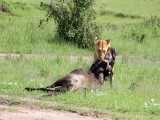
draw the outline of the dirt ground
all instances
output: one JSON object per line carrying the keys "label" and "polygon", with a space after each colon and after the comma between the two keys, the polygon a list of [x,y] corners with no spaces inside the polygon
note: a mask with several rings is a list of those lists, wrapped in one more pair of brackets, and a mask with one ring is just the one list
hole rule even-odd
{"label": "dirt ground", "polygon": [[[73,113],[64,111],[48,110],[44,109],[43,110],[34,108],[28,108],[23,106],[23,107],[12,106],[12,107],[5,105],[0,105],[0,120],[104,120],[104,119],[105,118],[98,118],[91,116],[84,116],[77,113]],[[105,119],[105,120],[111,120],[112,119],[106,118]]]}

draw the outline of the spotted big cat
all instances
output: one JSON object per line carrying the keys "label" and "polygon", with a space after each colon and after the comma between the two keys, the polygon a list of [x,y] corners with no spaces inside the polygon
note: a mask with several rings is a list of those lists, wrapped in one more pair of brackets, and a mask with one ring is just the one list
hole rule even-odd
{"label": "spotted big cat", "polygon": [[96,52],[97,56],[94,60],[94,61],[89,70],[93,73],[94,73],[97,79],[101,79],[101,81],[103,81],[109,79],[110,81],[110,85],[112,88],[112,84],[113,74],[114,66],[116,58],[116,52],[115,48],[113,48],[112,49],[110,40],[98,40],[96,43]]}

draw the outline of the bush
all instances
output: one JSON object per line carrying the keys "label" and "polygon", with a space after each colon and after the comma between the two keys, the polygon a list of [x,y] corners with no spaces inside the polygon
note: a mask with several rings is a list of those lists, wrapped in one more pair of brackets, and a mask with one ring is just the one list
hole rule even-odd
{"label": "bush", "polygon": [[74,43],[75,44],[79,47],[84,48],[90,48],[93,46],[94,42],[95,39],[98,38],[99,32],[99,30],[94,20],[95,19],[93,5],[94,0],[68,0],[62,1],[64,0],[61,0],[57,1],[52,1],[49,6],[47,20],[50,18],[54,18],[54,19],[57,24],[57,32],[58,36],[62,38],[62,40]]}

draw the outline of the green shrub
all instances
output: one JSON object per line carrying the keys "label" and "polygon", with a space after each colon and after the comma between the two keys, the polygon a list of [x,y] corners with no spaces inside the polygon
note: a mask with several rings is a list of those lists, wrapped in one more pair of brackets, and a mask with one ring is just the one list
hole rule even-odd
{"label": "green shrub", "polygon": [[63,1],[59,0],[60,1],[52,1],[49,6],[47,20],[50,18],[54,18],[54,19],[57,24],[57,33],[60,38],[65,41],[74,43],[75,44],[79,47],[84,48],[89,48],[93,46],[94,40],[98,37],[99,33],[99,30],[94,20],[95,19],[94,14],[93,4],[94,0],[67,0]]}

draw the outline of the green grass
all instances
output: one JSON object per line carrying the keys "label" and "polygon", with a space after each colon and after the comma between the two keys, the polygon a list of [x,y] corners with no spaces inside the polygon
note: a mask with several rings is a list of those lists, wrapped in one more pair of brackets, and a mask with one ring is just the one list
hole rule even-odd
{"label": "green grass", "polygon": [[[119,1],[115,0],[102,0],[101,1],[97,1],[96,0],[95,9],[97,13],[97,22],[101,27],[102,25],[102,31],[101,38],[110,39],[112,40],[112,45],[117,48],[118,52],[121,54],[144,56],[156,57],[160,57],[160,50],[158,46],[160,43],[160,33],[159,28],[160,20],[156,21],[153,19],[160,19],[159,12],[159,0],[150,1],[148,0],[134,0],[136,1],[128,0]],[[138,41],[139,37],[143,34],[145,35],[144,40],[141,45]],[[152,23],[146,23],[146,21],[150,21]]]}
{"label": "green grass", "polygon": [[160,31],[159,27],[160,28],[159,24],[160,22],[160,18],[156,17],[152,17],[148,19],[143,19],[143,21],[139,23],[126,24],[117,26],[112,24],[109,24],[105,26],[105,32],[101,35],[105,38],[109,37],[112,41],[113,46],[116,46],[117,49],[120,54],[124,54],[141,56],[150,57],[160,57],[159,47]]}
{"label": "green grass", "polygon": [[51,97],[39,97],[46,93],[40,92],[30,92],[24,91],[24,88],[29,86],[32,87],[41,87],[49,85],[59,78],[65,75],[70,71],[76,68],[83,68],[87,70],[89,66],[87,62],[81,58],[70,63],[70,59],[66,57],[53,59],[54,58],[44,58],[40,59],[36,58],[26,59],[22,57],[13,60],[7,59],[9,60],[1,60],[0,63],[0,82],[0,94],[5,95],[20,97],[28,98],[38,100],[41,98],[41,102],[45,101],[52,102],[66,106],[78,107],[82,108],[85,107],[87,108],[105,112],[108,111],[116,112],[126,114],[134,114],[138,115],[140,112],[142,117],[146,115],[150,117],[157,118],[160,114],[160,98],[159,94],[160,90],[159,85],[160,83],[159,78],[160,78],[159,74],[160,70],[159,68],[160,64],[156,63],[155,65],[151,63],[147,64],[138,64],[121,61],[117,62],[115,69],[114,84],[114,88],[110,89],[108,82],[101,88],[94,92],[88,91],[85,98],[83,91],[78,92],[74,93],[68,93],[57,96]]}
{"label": "green grass", "polygon": [[0,48],[0,52],[7,53],[53,53],[57,55],[59,54],[63,55],[64,54],[78,54],[76,53],[82,54],[86,54],[91,53],[87,50],[80,49],[75,46],[68,43],[58,42],[59,40],[55,35],[56,30],[55,29],[56,27],[54,21],[50,21],[49,23],[44,23],[40,28],[39,26],[40,20],[45,18],[46,12],[40,8],[40,1],[32,2],[34,1],[7,1],[10,11],[15,15],[9,15],[8,13],[4,13],[0,14],[0,43],[1,41]]}
{"label": "green grass", "polygon": [[159,16],[159,0],[152,0],[154,1],[146,0],[125,0],[121,1],[113,0],[103,0],[99,1],[96,1],[96,7],[97,11],[108,10],[119,13],[123,13],[125,14],[132,15],[145,16],[143,17],[150,16]]}
{"label": "green grass", "polygon": [[[159,1],[157,0],[151,1],[147,0],[137,0],[133,2],[132,0],[117,1],[115,0],[103,0],[99,1],[96,1],[94,6],[97,14],[96,19],[97,24],[102,27],[101,38],[104,39],[112,39],[112,45],[117,49],[119,54],[133,55],[142,56],[155,57],[160,57],[160,49],[159,45],[160,33],[159,26],[160,22],[159,13]],[[39,20],[45,18],[46,11],[41,8],[40,5],[41,0],[31,1],[33,0],[5,0],[9,9],[13,15],[6,13],[1,12],[0,17],[0,52],[29,53],[44,53],[65,54],[72,54],[82,54],[90,54],[90,50],[79,49],[75,46],[70,44],[56,42],[61,40],[55,36],[56,32],[56,25],[52,19],[49,23],[45,23],[39,28]],[[142,35],[145,35],[142,44],[138,42]],[[146,24],[146,21],[151,21],[152,25]],[[153,16],[156,16],[157,21],[155,21]],[[44,2],[48,2],[47,0]]]}
{"label": "green grass", "polygon": [[[107,82],[103,87],[95,92],[88,91],[87,95],[85,98],[83,92],[69,93],[55,97],[44,98],[40,97],[45,94],[42,92],[35,92],[29,93],[23,90],[24,88],[29,86],[34,87],[41,87],[49,85],[59,78],[76,68],[82,67],[80,68],[88,69],[89,65],[87,61],[83,60],[80,56],[79,60],[72,61],[66,56],[71,55],[81,56],[86,55],[92,55],[92,50],[81,49],[72,44],[62,42],[59,38],[55,36],[56,32],[56,25],[52,20],[47,23],[45,23],[39,28],[39,20],[45,18],[46,11],[39,7],[41,0],[2,0],[6,2],[8,9],[11,13],[5,13],[0,11],[0,53],[28,53],[48,54],[59,55],[56,59],[54,57],[26,58],[22,57],[15,59],[0,60],[0,95],[6,95],[17,98],[20,97],[38,100],[40,99],[43,105],[46,102],[54,102],[67,108],[71,106],[81,108],[85,107],[94,110],[106,112],[111,111],[114,119],[117,120],[149,120],[151,119],[156,120],[160,119],[160,106],[155,104],[160,104],[160,90],[159,86],[160,82],[160,66],[159,62],[160,56],[160,31],[159,0],[125,0],[121,1],[113,0],[97,0],[94,6],[97,14],[96,17],[96,22],[102,28],[101,37],[103,39],[112,39],[112,46],[116,48],[119,55],[122,55],[122,61],[118,61],[115,67],[114,88],[110,89]],[[136,56],[142,56],[144,61],[140,60],[141,57],[134,57]],[[128,57],[133,56],[133,58],[128,59]],[[152,58],[149,60],[145,58]],[[3,2],[0,0],[0,4]]]}

